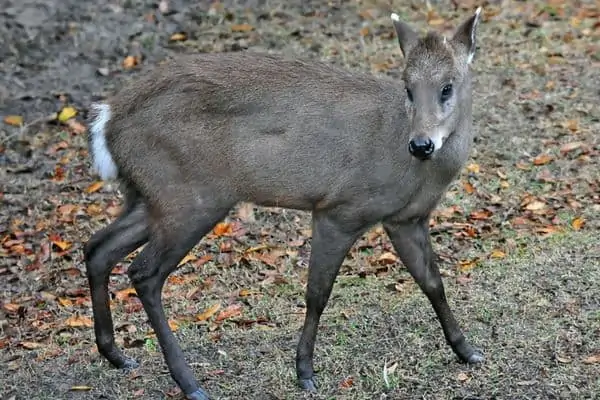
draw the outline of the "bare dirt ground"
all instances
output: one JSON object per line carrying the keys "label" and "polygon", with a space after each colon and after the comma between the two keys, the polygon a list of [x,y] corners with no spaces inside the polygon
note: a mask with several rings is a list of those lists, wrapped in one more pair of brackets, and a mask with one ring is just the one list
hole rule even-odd
{"label": "bare dirt ground", "polygon": [[[377,227],[361,238],[348,256],[321,324],[316,356],[321,399],[593,399],[600,394],[600,54],[600,1],[432,1],[430,7],[423,1],[237,1],[63,0],[4,0],[0,14],[0,172],[0,398],[5,399],[149,399],[180,398],[126,275],[127,260],[116,268],[110,282],[119,342],[142,366],[128,375],[112,368],[95,350],[81,244],[117,214],[121,199],[117,189],[89,174],[84,118],[90,102],[113,92],[129,79],[177,53],[264,50],[324,59],[350,68],[397,76],[403,63],[388,15],[394,10],[423,30],[428,27],[448,32],[479,5],[486,6],[475,61],[474,114],[477,137],[472,157],[431,220],[432,232],[450,303],[470,339],[486,353],[487,361],[479,367],[460,365],[445,342],[430,305],[395,257],[387,238]],[[294,354],[302,322],[307,256],[310,249],[309,214],[241,205],[196,247],[165,288],[165,302],[172,325],[199,379],[214,399],[310,399],[295,387]]]}

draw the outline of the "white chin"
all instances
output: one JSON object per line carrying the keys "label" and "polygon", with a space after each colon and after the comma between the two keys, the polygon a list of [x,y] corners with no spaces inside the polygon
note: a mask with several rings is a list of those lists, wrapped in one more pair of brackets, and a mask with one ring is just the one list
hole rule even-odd
{"label": "white chin", "polygon": [[442,136],[438,136],[431,138],[434,145],[434,152],[437,152],[443,147],[444,141]]}

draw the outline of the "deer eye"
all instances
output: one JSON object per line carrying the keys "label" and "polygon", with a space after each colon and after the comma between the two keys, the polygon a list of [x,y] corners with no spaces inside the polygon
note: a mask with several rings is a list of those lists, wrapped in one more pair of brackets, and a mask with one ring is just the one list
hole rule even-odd
{"label": "deer eye", "polygon": [[453,89],[452,85],[451,84],[447,84],[442,88],[441,95],[440,99],[442,103],[444,103],[449,100],[452,95]]}
{"label": "deer eye", "polygon": [[411,89],[406,88],[406,93],[409,101],[412,102],[413,102],[413,96],[411,91],[409,90]]}

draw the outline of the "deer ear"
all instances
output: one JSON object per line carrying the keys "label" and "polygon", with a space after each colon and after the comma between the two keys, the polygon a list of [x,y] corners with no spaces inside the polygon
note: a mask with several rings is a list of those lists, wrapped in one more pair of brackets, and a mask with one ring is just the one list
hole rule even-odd
{"label": "deer ear", "polygon": [[454,41],[459,43],[466,47],[468,57],[466,62],[469,64],[471,63],[475,54],[476,46],[476,30],[481,18],[482,7],[478,7],[473,16],[466,20],[463,24],[459,26],[453,38]]}
{"label": "deer ear", "polygon": [[411,48],[415,45],[418,39],[418,35],[408,24],[401,20],[398,14],[392,12],[391,17],[396,33],[397,38],[399,42],[400,47],[404,57],[406,57]]}

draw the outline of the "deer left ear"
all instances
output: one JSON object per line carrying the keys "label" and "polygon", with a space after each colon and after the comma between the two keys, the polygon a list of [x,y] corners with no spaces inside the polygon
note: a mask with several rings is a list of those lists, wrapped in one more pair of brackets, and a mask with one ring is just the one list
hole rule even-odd
{"label": "deer left ear", "polygon": [[418,39],[418,33],[414,31],[412,27],[405,22],[401,20],[398,14],[392,12],[391,17],[394,27],[399,44],[403,55],[406,58],[409,52],[412,48],[417,43]]}
{"label": "deer left ear", "polygon": [[466,47],[467,53],[467,63],[470,64],[474,58],[476,46],[476,31],[481,18],[482,7],[478,7],[473,16],[472,16],[460,25],[455,34],[452,40],[461,44]]}

